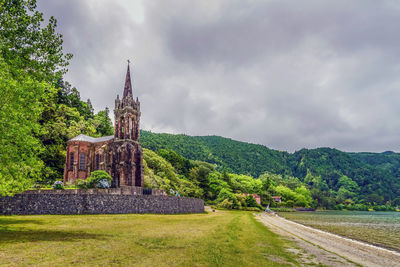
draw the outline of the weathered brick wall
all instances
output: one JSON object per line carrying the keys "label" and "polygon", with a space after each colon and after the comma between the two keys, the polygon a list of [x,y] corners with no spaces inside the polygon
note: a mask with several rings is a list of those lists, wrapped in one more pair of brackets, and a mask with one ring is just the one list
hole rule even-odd
{"label": "weathered brick wall", "polygon": [[155,195],[131,195],[115,194],[115,192],[95,191],[96,193],[80,190],[74,193],[70,190],[60,191],[53,191],[45,192],[44,190],[39,193],[28,192],[23,194],[18,194],[13,197],[0,197],[0,215],[21,215],[44,214],[115,214],[138,213],[172,214],[185,213],[199,213],[204,212],[204,203],[202,199]]}

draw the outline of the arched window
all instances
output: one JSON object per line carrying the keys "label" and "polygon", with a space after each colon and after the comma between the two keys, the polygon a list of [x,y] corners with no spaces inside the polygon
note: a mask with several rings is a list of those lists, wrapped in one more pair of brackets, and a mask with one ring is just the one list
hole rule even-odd
{"label": "arched window", "polygon": [[80,155],[79,164],[79,169],[81,170],[85,170],[86,163],[85,160],[85,153],[81,153]]}
{"label": "arched window", "polygon": [[74,162],[74,153],[72,152],[70,152],[69,165],[69,169],[72,170],[73,170]]}
{"label": "arched window", "polygon": [[95,169],[98,170],[99,170],[100,166],[100,155],[98,154],[96,154],[95,161]]}

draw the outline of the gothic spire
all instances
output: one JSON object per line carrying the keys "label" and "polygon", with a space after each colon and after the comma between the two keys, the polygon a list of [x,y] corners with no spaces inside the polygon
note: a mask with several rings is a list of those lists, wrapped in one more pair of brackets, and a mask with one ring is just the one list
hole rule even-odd
{"label": "gothic spire", "polygon": [[128,59],[128,64],[126,76],[124,90],[123,94],[123,98],[127,97],[127,95],[129,95],[133,96],[132,91],[132,87],[130,73],[130,68],[129,64],[130,62]]}

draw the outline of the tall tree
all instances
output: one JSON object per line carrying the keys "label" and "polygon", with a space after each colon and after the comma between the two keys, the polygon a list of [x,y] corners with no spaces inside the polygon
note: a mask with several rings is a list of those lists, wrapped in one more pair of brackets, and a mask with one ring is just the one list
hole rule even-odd
{"label": "tall tree", "polygon": [[39,157],[42,147],[40,141],[34,136],[40,132],[41,127],[37,120],[40,118],[43,107],[39,99],[43,99],[46,91],[52,90],[48,84],[38,82],[26,75],[25,71],[12,68],[6,63],[0,54],[0,195],[11,195],[30,187],[34,182],[39,179],[42,171],[43,163]]}
{"label": "tall tree", "polygon": [[3,43],[0,52],[6,64],[14,64],[16,69],[23,69],[33,78],[37,80],[49,82],[55,84],[60,77],[67,71],[68,61],[72,58],[72,54],[64,54],[62,44],[62,35],[55,32],[57,22],[55,18],[51,17],[47,25],[43,25],[44,20],[42,13],[36,10],[36,0],[0,0],[0,38]]}
{"label": "tall tree", "polygon": [[56,91],[53,87],[67,70],[68,61],[73,55],[63,53],[61,34],[55,33],[56,21],[52,16],[48,23],[44,23],[43,14],[36,10],[36,0],[0,0],[0,27],[1,91],[0,118],[1,122],[0,169],[0,194],[12,194],[26,189],[37,179],[43,177],[43,172],[39,174],[43,167],[43,137],[51,134],[48,128],[42,126],[49,113],[48,110],[56,110],[55,99]]}
{"label": "tall tree", "polygon": [[97,135],[102,136],[106,136],[113,135],[114,131],[111,120],[109,116],[109,110],[106,106],[106,109],[98,112],[94,117],[93,123],[96,129],[96,131]]}

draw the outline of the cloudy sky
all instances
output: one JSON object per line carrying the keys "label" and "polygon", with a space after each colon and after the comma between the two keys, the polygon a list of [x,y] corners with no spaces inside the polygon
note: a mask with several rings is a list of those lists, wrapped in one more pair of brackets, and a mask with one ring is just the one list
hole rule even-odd
{"label": "cloudy sky", "polygon": [[171,1],[51,0],[38,0],[38,9],[47,16],[54,15],[58,21],[58,31],[64,35],[64,51],[74,53],[66,79],[80,90],[82,99],[90,98],[97,111],[109,107],[113,110],[115,95],[122,94],[127,58],[133,62],[132,69],[134,93],[141,100],[142,114],[142,128],[156,132],[183,133],[191,135],[219,135],[243,141],[262,144],[275,149],[291,151],[326,146],[348,151],[400,151],[400,1],[353,0],[309,1],[276,0],[266,1],[223,0],[219,1]]}

